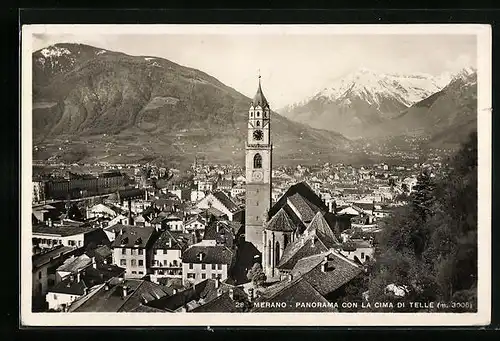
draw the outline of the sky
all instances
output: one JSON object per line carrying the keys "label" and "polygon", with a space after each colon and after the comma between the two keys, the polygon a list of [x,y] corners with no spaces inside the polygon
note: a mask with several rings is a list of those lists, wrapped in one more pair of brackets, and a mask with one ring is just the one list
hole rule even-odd
{"label": "sky", "polygon": [[276,34],[261,35],[209,34],[103,34],[90,33],[69,34],[45,33],[33,35],[33,49],[37,50],[56,43],[81,43],[133,55],[162,57],[182,65],[198,69],[211,75],[249,97],[253,97],[257,88],[259,71],[261,76],[263,90],[273,109],[278,109],[286,105],[294,103],[314,94],[335,79],[362,67],[382,72],[401,73],[427,73],[436,76],[444,72],[470,66],[477,67],[476,35],[401,34],[381,35]]}

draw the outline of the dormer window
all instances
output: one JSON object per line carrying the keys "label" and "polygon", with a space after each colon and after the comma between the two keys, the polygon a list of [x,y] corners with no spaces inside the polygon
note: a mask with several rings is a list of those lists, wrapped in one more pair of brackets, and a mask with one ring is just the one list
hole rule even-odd
{"label": "dormer window", "polygon": [[140,237],[135,241],[135,245],[138,245],[142,244],[142,238]]}
{"label": "dormer window", "polygon": [[203,252],[200,252],[197,257],[199,261],[202,261],[204,259],[205,255]]}
{"label": "dormer window", "polygon": [[121,240],[121,245],[124,245],[128,243],[128,237],[126,237]]}

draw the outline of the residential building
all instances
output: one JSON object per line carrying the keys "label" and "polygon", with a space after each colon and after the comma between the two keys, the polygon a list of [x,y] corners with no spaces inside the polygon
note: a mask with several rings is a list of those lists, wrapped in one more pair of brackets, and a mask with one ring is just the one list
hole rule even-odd
{"label": "residential building", "polygon": [[38,225],[34,225],[32,228],[32,239],[33,247],[42,249],[49,248],[59,245],[74,247],[82,247],[87,246],[93,243],[97,245],[107,244],[109,241],[106,235],[102,229],[94,227],[71,225],[56,226]]}
{"label": "residential building", "polygon": [[193,244],[193,240],[192,235],[165,230],[158,238],[153,245],[153,259],[151,267],[151,275],[157,278],[167,277],[178,278],[182,278],[182,252],[191,244]]}
{"label": "residential building", "polygon": [[216,245],[215,240],[203,241],[197,244],[192,245],[185,250],[182,255],[182,269],[183,283],[184,285],[195,284],[207,279],[219,279],[222,281],[226,280],[233,265],[235,260],[235,252],[230,249],[226,246],[220,245]]}
{"label": "residential building", "polygon": [[199,202],[196,205],[198,208],[203,209],[215,208],[227,216],[230,221],[236,220],[240,220],[243,215],[243,210],[225,193],[221,191],[217,191],[209,194]]}
{"label": "residential building", "polygon": [[116,235],[111,245],[113,252],[113,264],[122,267],[126,269],[125,278],[140,278],[146,275],[151,267],[152,259],[152,247],[156,232],[153,227],[142,227],[126,225],[116,225],[110,228],[106,228],[109,232],[113,231]]}

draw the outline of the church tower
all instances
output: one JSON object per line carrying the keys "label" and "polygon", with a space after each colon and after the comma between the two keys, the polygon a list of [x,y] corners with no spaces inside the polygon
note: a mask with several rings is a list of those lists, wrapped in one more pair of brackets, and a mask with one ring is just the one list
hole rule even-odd
{"label": "church tower", "polygon": [[272,147],[270,135],[270,107],[262,91],[259,75],[259,83],[257,92],[252,101],[248,115],[248,128],[246,146],[246,194],[245,227],[245,235],[246,241],[252,243],[262,254],[263,248],[263,235],[264,224],[267,220],[267,214],[271,207],[272,169]]}

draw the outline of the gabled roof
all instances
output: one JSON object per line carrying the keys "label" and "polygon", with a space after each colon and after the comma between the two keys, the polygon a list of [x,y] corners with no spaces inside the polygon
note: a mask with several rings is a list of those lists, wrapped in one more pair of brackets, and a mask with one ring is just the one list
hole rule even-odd
{"label": "gabled roof", "polygon": [[328,223],[321,212],[318,212],[314,217],[304,233],[307,235],[314,234],[318,237],[327,248],[331,248],[339,244],[339,242]]}
{"label": "gabled roof", "polygon": [[[201,303],[196,308],[210,302],[218,297],[218,290],[223,293],[227,292],[231,289],[233,289],[235,299],[236,298],[242,298],[247,295],[240,289],[221,282],[219,284],[219,289],[216,286],[216,280],[210,279],[206,279],[185,290],[178,292],[171,296],[161,298],[147,303],[148,306],[167,311],[174,311],[194,301]],[[214,302],[214,304],[201,309],[198,311],[203,311],[207,308],[217,309],[218,302]],[[218,307],[225,307],[223,305]]]}
{"label": "gabled roof", "polygon": [[185,240],[178,235],[174,235],[171,231],[167,230],[161,234],[155,242],[153,246],[153,249],[163,249],[182,250],[187,247],[187,244]]}
{"label": "gabled roof", "polygon": [[84,254],[78,257],[73,256],[65,260],[63,264],[57,268],[57,271],[64,272],[70,272],[72,273],[84,268],[87,267],[92,264],[92,260],[88,255]]}
{"label": "gabled roof", "polygon": [[66,226],[52,226],[52,227],[44,225],[36,225],[32,227],[32,233],[36,235],[51,235],[60,237],[73,236],[71,235],[85,234],[93,231],[99,228],[84,226],[72,226],[74,225]]}
{"label": "gabled roof", "polygon": [[281,270],[292,270],[298,261],[304,258],[327,251],[328,249],[321,241],[313,243],[313,237],[312,235],[309,239],[304,238],[298,239],[291,243],[287,245],[279,262],[277,268]]}
{"label": "gabled roof", "polygon": [[218,191],[213,193],[213,196],[217,199],[231,212],[235,212],[239,210],[239,207],[235,204],[233,200],[223,192],[222,191]]}
{"label": "gabled roof", "polygon": [[53,293],[66,294],[82,296],[86,294],[87,286],[84,281],[76,281],[68,277],[60,282],[50,289],[49,288],[48,292]]}
{"label": "gabled roof", "polygon": [[287,201],[289,205],[290,205],[298,211],[304,222],[310,222],[313,218],[315,213],[319,211],[319,208],[315,206],[306,199],[299,194],[300,193],[296,193],[289,197]]}
{"label": "gabled roof", "polygon": [[272,231],[291,232],[295,231],[295,225],[286,212],[282,208],[274,215],[266,225],[266,230]]}
{"label": "gabled roof", "polygon": [[155,230],[155,227],[145,226],[137,226],[117,224],[107,228],[105,230],[117,232],[115,239],[111,245],[112,248],[117,247],[126,247],[130,248],[134,247],[139,248],[145,248],[152,235]]}
{"label": "gabled roof", "polygon": [[[148,281],[133,279],[127,279],[125,280],[114,278],[108,284],[108,290],[103,286],[95,292],[88,295],[88,298],[84,298],[70,309],[70,311],[83,312],[128,312],[133,311],[146,301],[149,302],[166,296],[167,294],[160,285]],[[122,294],[124,284],[127,288],[127,296],[123,299]]]}
{"label": "gabled roof", "polygon": [[[311,285],[304,278],[298,278],[289,282],[285,281],[280,283],[274,288],[269,288],[267,293],[258,299],[259,302],[281,304],[277,308],[272,306],[266,307],[259,306],[251,310],[254,312],[304,312],[308,311],[325,312],[334,312],[333,304],[331,304]],[[314,305],[306,306],[305,303],[314,303]],[[286,306],[282,307],[284,303]]]}
{"label": "gabled roof", "polygon": [[328,208],[318,195],[314,192],[306,182],[300,182],[289,187],[289,188],[281,197],[274,206],[270,209],[269,214],[270,217],[274,216],[287,202],[288,198],[298,193],[302,198],[307,200],[306,202],[311,209],[317,208],[317,210],[328,211]]}
{"label": "gabled roof", "polygon": [[[196,245],[196,244],[191,246],[184,251],[182,255],[182,263],[193,263],[216,264],[224,264],[231,265],[233,256],[233,251],[225,246],[218,245],[214,246]],[[200,253],[203,255],[200,261],[199,257]]]}
{"label": "gabled roof", "polygon": [[[334,251],[328,251],[324,253],[312,256],[308,258],[300,260],[296,265],[292,271],[292,276],[299,276],[304,279],[322,295],[324,296],[332,293],[350,281],[363,272],[363,268],[352,261]],[[325,260],[325,256],[331,268],[325,272],[322,271],[322,264]]]}

